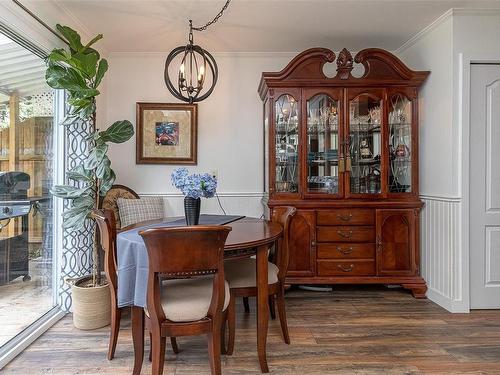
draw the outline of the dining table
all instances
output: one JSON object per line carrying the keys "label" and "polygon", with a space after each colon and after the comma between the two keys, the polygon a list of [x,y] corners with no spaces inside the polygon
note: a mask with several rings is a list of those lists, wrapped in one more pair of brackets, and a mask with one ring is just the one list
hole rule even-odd
{"label": "dining table", "polygon": [[[232,227],[225,244],[224,259],[228,261],[256,256],[257,314],[257,351],[261,372],[265,373],[269,372],[267,361],[266,347],[269,319],[268,290],[268,251],[282,235],[283,229],[279,223],[269,221],[261,218],[221,215],[200,215],[200,225],[224,225]],[[118,233],[116,241],[117,250],[118,296],[118,307],[131,306],[132,333],[134,353],[134,363],[133,374],[140,374],[144,355],[144,308],[146,303],[148,266],[147,259],[147,251],[139,231],[150,228],[184,226],[185,222],[181,217],[150,220],[134,224],[125,228]]]}

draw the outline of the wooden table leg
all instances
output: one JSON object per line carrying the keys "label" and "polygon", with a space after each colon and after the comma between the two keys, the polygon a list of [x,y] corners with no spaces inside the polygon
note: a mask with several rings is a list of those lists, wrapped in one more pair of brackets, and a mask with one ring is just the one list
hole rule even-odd
{"label": "wooden table leg", "polygon": [[134,306],[131,309],[132,331],[133,344],[134,350],[134,362],[133,375],[140,375],[143,361],[144,351],[144,311],[142,307]]}
{"label": "wooden table leg", "polygon": [[268,297],[268,266],[267,251],[269,247],[268,245],[264,245],[257,248],[257,271],[256,269],[257,277],[257,344],[258,354],[261,370],[264,373],[268,373],[269,369],[267,364],[266,349],[269,316]]}

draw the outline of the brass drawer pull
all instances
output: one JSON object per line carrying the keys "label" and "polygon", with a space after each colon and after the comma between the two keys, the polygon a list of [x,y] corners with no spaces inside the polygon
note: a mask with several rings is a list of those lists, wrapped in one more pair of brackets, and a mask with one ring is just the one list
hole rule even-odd
{"label": "brass drawer pull", "polygon": [[338,213],[337,218],[343,221],[347,221],[346,222],[351,220],[352,218],[352,213],[347,214],[349,215],[343,215],[339,214]]}
{"label": "brass drawer pull", "polygon": [[336,250],[345,255],[352,253],[353,249],[352,247],[346,248],[348,249],[342,249],[340,246],[336,248]]}
{"label": "brass drawer pull", "polygon": [[344,238],[351,238],[352,234],[352,231],[350,231],[347,233],[339,230],[338,232],[337,230],[337,234]]}
{"label": "brass drawer pull", "polygon": [[342,270],[344,272],[349,272],[353,271],[354,267],[354,266],[352,263],[351,265],[347,267],[344,265],[338,265],[338,268]]}

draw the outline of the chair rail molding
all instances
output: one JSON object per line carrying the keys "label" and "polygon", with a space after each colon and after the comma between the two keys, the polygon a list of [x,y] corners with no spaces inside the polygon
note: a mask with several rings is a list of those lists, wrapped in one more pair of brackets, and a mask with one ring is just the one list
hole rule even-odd
{"label": "chair rail molding", "polygon": [[[227,214],[236,214],[254,217],[261,217],[264,213],[265,206],[262,202],[265,196],[263,192],[217,192],[218,196],[223,207]],[[157,193],[141,192],[137,194],[141,197],[154,196],[160,196],[164,198],[164,209],[167,216],[184,216],[184,197],[181,193],[175,192]],[[219,205],[217,197],[209,199],[203,199],[201,206],[202,213],[223,213]]]}

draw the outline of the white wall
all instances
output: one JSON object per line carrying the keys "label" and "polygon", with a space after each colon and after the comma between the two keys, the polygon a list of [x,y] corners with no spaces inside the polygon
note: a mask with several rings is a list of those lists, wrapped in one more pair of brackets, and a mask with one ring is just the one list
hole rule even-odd
{"label": "white wall", "polygon": [[457,175],[450,167],[456,157],[453,148],[453,142],[449,135],[452,130],[452,104],[451,100],[453,87],[452,56],[452,19],[451,15],[445,15],[420,33],[412,40],[397,51],[398,56],[413,70],[430,70],[431,74],[423,85],[419,96],[420,142],[420,191],[422,195],[441,196],[452,196],[456,194],[458,185]]}
{"label": "white wall", "polygon": [[497,40],[500,33],[500,12],[496,10],[468,10],[457,9],[449,11],[400,48],[396,53],[412,68],[431,70],[431,74],[421,93],[420,165],[421,191],[425,205],[422,215],[422,273],[429,286],[428,297],[453,312],[469,311],[469,130],[469,79],[470,63],[476,61],[500,62],[500,45]]}
{"label": "white wall", "polygon": [[[218,190],[225,207],[229,212],[260,216],[262,212],[261,200],[263,189],[263,148],[262,103],[257,93],[257,89],[262,71],[274,71],[282,69],[295,54],[277,54],[242,53],[238,54],[214,54],[219,68],[219,80],[215,89],[211,96],[198,104],[198,166],[188,167],[191,171],[210,172],[217,169],[219,180]],[[109,55],[109,69],[106,94],[106,125],[120,119],[130,119],[135,125],[136,109],[136,102],[161,102],[168,103],[177,102],[166,88],[163,77],[164,64],[167,53],[134,53],[120,54]],[[179,165],[135,165],[135,137],[125,144],[111,145],[109,154],[117,177],[117,182],[130,187],[142,195],[165,195],[172,214],[182,214],[179,192],[171,185],[170,172]],[[201,204],[205,211],[218,211],[215,199]]]}
{"label": "white wall", "polygon": [[458,195],[460,183],[458,169],[455,161],[458,157],[458,150],[453,138],[453,40],[453,18],[450,10],[416,35],[395,52],[412,69],[432,71],[420,92],[419,99],[420,192],[425,205],[421,217],[421,272],[428,285],[427,297],[451,311],[455,309],[453,302],[456,297],[453,275],[453,261],[458,258],[457,254],[459,243],[456,238],[460,205]]}

